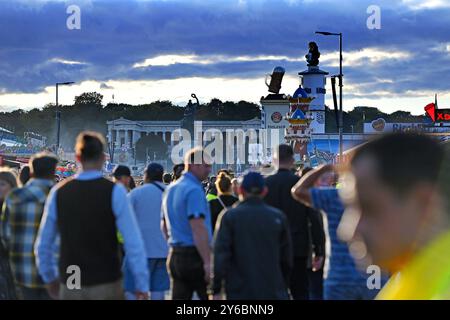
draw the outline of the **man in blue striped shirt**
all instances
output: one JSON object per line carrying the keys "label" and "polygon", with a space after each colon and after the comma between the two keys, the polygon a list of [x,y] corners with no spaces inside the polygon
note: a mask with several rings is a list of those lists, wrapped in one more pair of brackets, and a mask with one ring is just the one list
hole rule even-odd
{"label": "man in blue striped shirt", "polygon": [[314,187],[317,180],[322,176],[334,170],[333,165],[325,165],[308,172],[292,189],[292,194],[295,199],[309,206],[326,213],[328,224],[328,230],[331,246],[328,275],[324,283],[324,299],[329,300],[370,300],[375,298],[379,291],[378,289],[369,289],[367,285],[367,275],[358,270],[346,244],[339,239],[337,233],[338,227],[344,212],[344,206],[339,194],[338,189],[334,187],[322,187],[318,188]]}

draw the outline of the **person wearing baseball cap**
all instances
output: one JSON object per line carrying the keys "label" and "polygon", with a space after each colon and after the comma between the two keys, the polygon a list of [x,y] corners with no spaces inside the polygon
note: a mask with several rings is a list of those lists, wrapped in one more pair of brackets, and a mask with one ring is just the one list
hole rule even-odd
{"label": "person wearing baseball cap", "polygon": [[[162,180],[164,172],[164,168],[158,163],[150,163],[147,167],[144,173],[144,185],[138,187],[132,190],[128,195],[132,207],[135,213],[136,220],[144,241],[145,248],[150,279],[149,285],[150,291],[150,298],[153,300],[164,300],[165,291],[169,289],[170,285],[169,275],[166,269],[166,262],[168,251],[168,245],[160,229],[161,219],[161,211],[162,197],[166,187]],[[133,298],[132,294],[135,290],[135,284],[132,276],[130,263],[125,255],[124,270],[124,287],[127,293],[126,298]]]}
{"label": "person wearing baseball cap", "polygon": [[291,241],[286,217],[281,211],[264,203],[263,198],[268,192],[263,176],[257,172],[248,172],[241,179],[239,194],[240,201],[231,208],[222,212],[218,219],[214,241],[214,269],[211,293],[214,299],[220,299],[224,283],[226,298],[231,300],[250,299],[288,299],[288,280],[292,265]]}
{"label": "person wearing baseball cap", "polygon": [[131,172],[129,168],[129,167],[122,165],[117,165],[114,169],[112,174],[114,183],[120,183],[125,186],[126,190],[130,190]]}
{"label": "person wearing baseball cap", "polygon": [[[112,176],[113,181],[115,184],[119,184],[124,186],[127,192],[131,191],[132,187],[131,185],[133,180],[132,179],[131,175],[131,171],[128,166],[122,165],[118,165],[113,169]],[[120,251],[123,255],[123,244],[124,240],[123,237],[120,232],[117,232],[117,236],[120,247]]]}

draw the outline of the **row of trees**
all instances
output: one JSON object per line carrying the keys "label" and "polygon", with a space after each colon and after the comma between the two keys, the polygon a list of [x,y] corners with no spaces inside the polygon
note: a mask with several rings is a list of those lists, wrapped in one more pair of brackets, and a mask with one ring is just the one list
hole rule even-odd
{"label": "row of trees", "polygon": [[[170,120],[179,121],[183,118],[184,108],[173,104],[169,101],[155,101],[148,104],[136,105],[110,103],[102,105],[103,96],[96,92],[88,92],[74,98],[74,105],[61,105],[57,108],[61,111],[61,145],[66,148],[71,148],[78,133],[83,130],[96,130],[106,135],[107,131],[106,122],[122,117],[131,120],[143,120],[164,121]],[[22,137],[24,132],[31,131],[47,137],[49,144],[54,144],[56,140],[56,122],[55,118],[56,110],[55,104],[48,104],[41,109],[36,108],[28,111],[20,109],[10,112],[0,112],[0,126],[13,131],[17,136]],[[244,101],[236,102],[223,102],[217,99],[212,99],[209,103],[201,104],[197,109],[196,120],[248,120],[260,116],[258,105]]]}
{"label": "row of trees", "polygon": [[[97,131],[107,134],[106,122],[121,117],[132,120],[182,120],[185,108],[174,105],[169,101],[156,101],[148,104],[136,105],[110,103],[106,105],[102,104],[103,96],[95,92],[88,92],[76,97],[73,105],[63,105],[58,107],[61,112],[61,145],[66,148],[72,148],[76,136],[80,131],[88,129]],[[23,136],[24,131],[32,131],[47,137],[49,145],[55,143],[56,129],[55,120],[56,106],[51,103],[40,109],[34,109],[27,111],[21,109],[10,112],[0,112],[0,126],[9,129],[19,136]],[[201,104],[197,109],[196,120],[248,120],[261,117],[258,104],[244,101],[234,102],[227,101],[223,102],[218,99],[213,99],[207,103]],[[422,121],[422,116],[412,116],[409,112],[399,111],[389,114],[384,113],[376,108],[364,107],[356,107],[352,111],[344,113],[344,132],[362,132],[363,122],[370,121],[382,117],[387,121],[398,122]],[[326,132],[337,132],[334,111],[327,108],[326,115]]]}

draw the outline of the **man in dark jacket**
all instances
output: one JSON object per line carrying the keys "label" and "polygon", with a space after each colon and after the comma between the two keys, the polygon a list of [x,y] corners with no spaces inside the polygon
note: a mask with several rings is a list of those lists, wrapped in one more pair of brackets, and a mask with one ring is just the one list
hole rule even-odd
{"label": "man in dark jacket", "polygon": [[[323,264],[325,235],[320,223],[319,213],[293,199],[291,192],[292,187],[298,182],[299,177],[291,171],[294,164],[294,155],[292,147],[286,144],[280,144],[274,155],[274,161],[275,165],[278,169],[276,173],[266,178],[266,184],[268,188],[268,193],[264,199],[267,204],[279,209],[285,214],[288,221],[290,231],[293,244],[293,258],[294,263],[289,285],[290,292],[293,299],[298,300],[308,299],[308,279],[307,264],[310,253],[310,244],[312,241],[314,253],[314,258],[312,264],[317,268]],[[309,230],[309,222],[311,222],[311,230]],[[312,236],[310,240],[310,232]]]}
{"label": "man in dark jacket", "polygon": [[264,203],[262,199],[267,192],[263,178],[258,172],[249,172],[244,176],[240,189],[240,202],[232,208],[222,213],[219,217],[219,223],[215,234],[214,253],[214,273],[212,291],[215,299],[219,299],[221,291],[224,285],[227,299],[235,300],[242,299],[288,299],[287,285],[292,263],[292,253],[290,236],[286,217],[281,211]]}

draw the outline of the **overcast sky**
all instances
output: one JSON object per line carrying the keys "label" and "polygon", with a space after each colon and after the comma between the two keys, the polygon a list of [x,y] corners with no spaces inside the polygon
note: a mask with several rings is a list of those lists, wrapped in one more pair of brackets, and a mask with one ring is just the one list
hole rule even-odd
{"label": "overcast sky", "polygon": [[[344,109],[360,105],[377,107],[386,112],[403,110],[422,115],[424,105],[434,100],[434,92],[439,94],[440,107],[450,108],[450,0],[417,1],[413,0],[334,0],[235,0],[231,1],[111,0],[57,1],[37,0],[1,0],[0,5],[0,110],[40,107],[55,100],[54,82],[75,81],[76,85],[60,88],[60,103],[71,104],[75,95],[88,91],[97,91],[103,94],[105,103],[112,101],[137,104],[166,99],[184,105],[193,91],[203,103],[215,97],[225,100],[245,100],[258,102],[261,96],[268,94],[263,77],[279,64],[287,70],[281,92],[292,95],[298,85],[297,73],[307,68],[304,58],[309,40],[316,41],[321,52],[320,68],[333,74],[338,72],[338,38],[314,35],[316,29],[344,33]],[[69,30],[65,24],[69,16],[65,9],[72,4],[78,5],[81,11],[81,30]],[[381,10],[381,30],[369,30],[366,26],[368,5],[378,5]],[[331,95],[327,94],[326,103],[331,105]]]}

